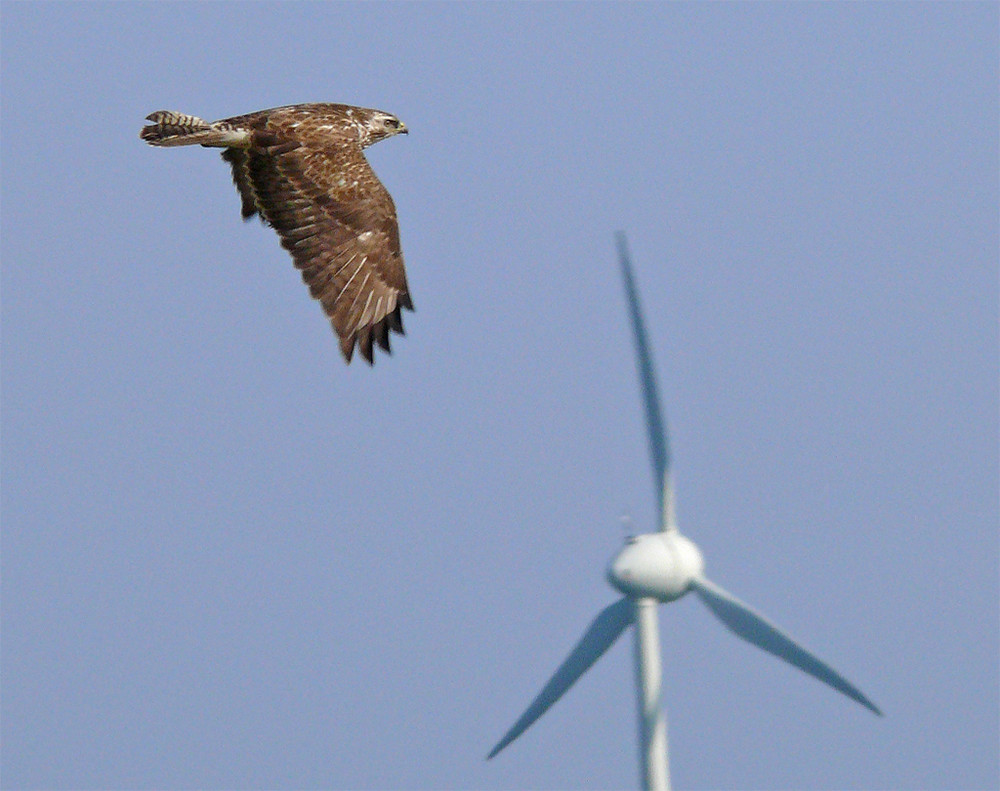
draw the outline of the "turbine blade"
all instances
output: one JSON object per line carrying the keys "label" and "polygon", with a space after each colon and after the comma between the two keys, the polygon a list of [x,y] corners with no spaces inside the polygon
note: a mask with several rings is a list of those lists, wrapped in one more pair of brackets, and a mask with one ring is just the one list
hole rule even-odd
{"label": "turbine blade", "polygon": [[552,706],[607,650],[633,620],[634,612],[632,601],[622,598],[599,613],[568,657],[559,667],[542,690],[516,722],[489,753],[486,760],[491,759],[517,738]]}
{"label": "turbine blade", "polygon": [[661,411],[654,369],[637,290],[631,266],[627,242],[624,232],[618,231],[616,238],[637,359],[637,366],[643,398],[647,431],[656,489],[656,508],[660,510],[661,530],[675,530],[672,489],[669,474],[670,463],[667,428]]}
{"label": "turbine blade", "polygon": [[721,588],[704,578],[698,578],[692,583],[692,587],[709,609],[736,635],[785,661],[842,693],[879,716],[883,716],[879,708],[859,690],[829,666],[796,643],[765,618]]}

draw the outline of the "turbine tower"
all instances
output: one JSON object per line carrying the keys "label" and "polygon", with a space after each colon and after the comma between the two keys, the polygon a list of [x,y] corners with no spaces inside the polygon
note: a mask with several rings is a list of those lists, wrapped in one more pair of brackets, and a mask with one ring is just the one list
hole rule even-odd
{"label": "turbine tower", "polygon": [[638,689],[641,781],[644,790],[665,791],[670,788],[667,755],[666,724],[662,702],[657,604],[671,602],[692,591],[727,628],[743,639],[785,661],[850,698],[879,716],[883,713],[860,690],[754,610],[704,577],[703,557],[696,545],[680,533],[676,525],[667,429],[660,408],[652,360],[624,233],[617,233],[617,244],[632,330],[654,476],[657,512],[661,515],[658,532],[629,537],[607,569],[608,582],[624,595],[599,613],[570,654],[524,712],[486,757],[490,760],[531,726],[604,654],[629,625],[635,624],[635,663]]}

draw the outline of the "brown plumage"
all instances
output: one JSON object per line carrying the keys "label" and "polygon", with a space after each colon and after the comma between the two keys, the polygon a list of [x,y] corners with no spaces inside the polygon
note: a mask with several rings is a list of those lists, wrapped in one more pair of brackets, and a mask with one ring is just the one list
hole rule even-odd
{"label": "brown plumage", "polygon": [[212,122],[176,112],[157,111],[146,118],[153,123],[144,127],[139,136],[153,146],[199,145],[225,148],[221,155],[231,166],[245,221],[257,214],[279,234],[282,246],[289,251],[313,297],[320,301],[340,340],[341,351],[349,363],[356,345],[362,357],[371,365],[374,344],[390,352],[390,331],[403,333],[401,309],[413,309],[405,274],[394,202],[362,154],[366,146],[408,130],[395,116],[376,110],[337,104],[297,104]]}

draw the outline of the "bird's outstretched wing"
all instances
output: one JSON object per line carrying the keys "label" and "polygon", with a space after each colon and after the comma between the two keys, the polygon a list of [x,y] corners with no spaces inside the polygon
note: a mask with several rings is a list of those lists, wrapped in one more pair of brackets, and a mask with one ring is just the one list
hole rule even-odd
{"label": "bird's outstretched wing", "polygon": [[406,280],[394,202],[368,163],[351,126],[338,127],[335,119],[295,108],[279,109],[225,120],[233,126],[251,129],[250,144],[248,148],[227,148],[221,156],[232,166],[234,182],[241,196],[243,218],[248,219],[256,213],[278,232],[283,247],[289,251],[313,297],[320,301],[340,340],[340,349],[349,363],[356,345],[364,359],[372,364],[374,343],[390,352],[390,331],[403,332],[401,309],[413,309]]}

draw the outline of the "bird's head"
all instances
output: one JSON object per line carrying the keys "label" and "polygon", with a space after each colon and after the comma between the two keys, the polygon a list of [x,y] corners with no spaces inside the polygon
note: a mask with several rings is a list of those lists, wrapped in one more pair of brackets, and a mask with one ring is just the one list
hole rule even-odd
{"label": "bird's head", "polygon": [[362,125],[362,147],[366,147],[381,140],[401,133],[407,134],[408,130],[404,123],[399,120],[396,116],[379,110],[369,110],[367,116]]}

